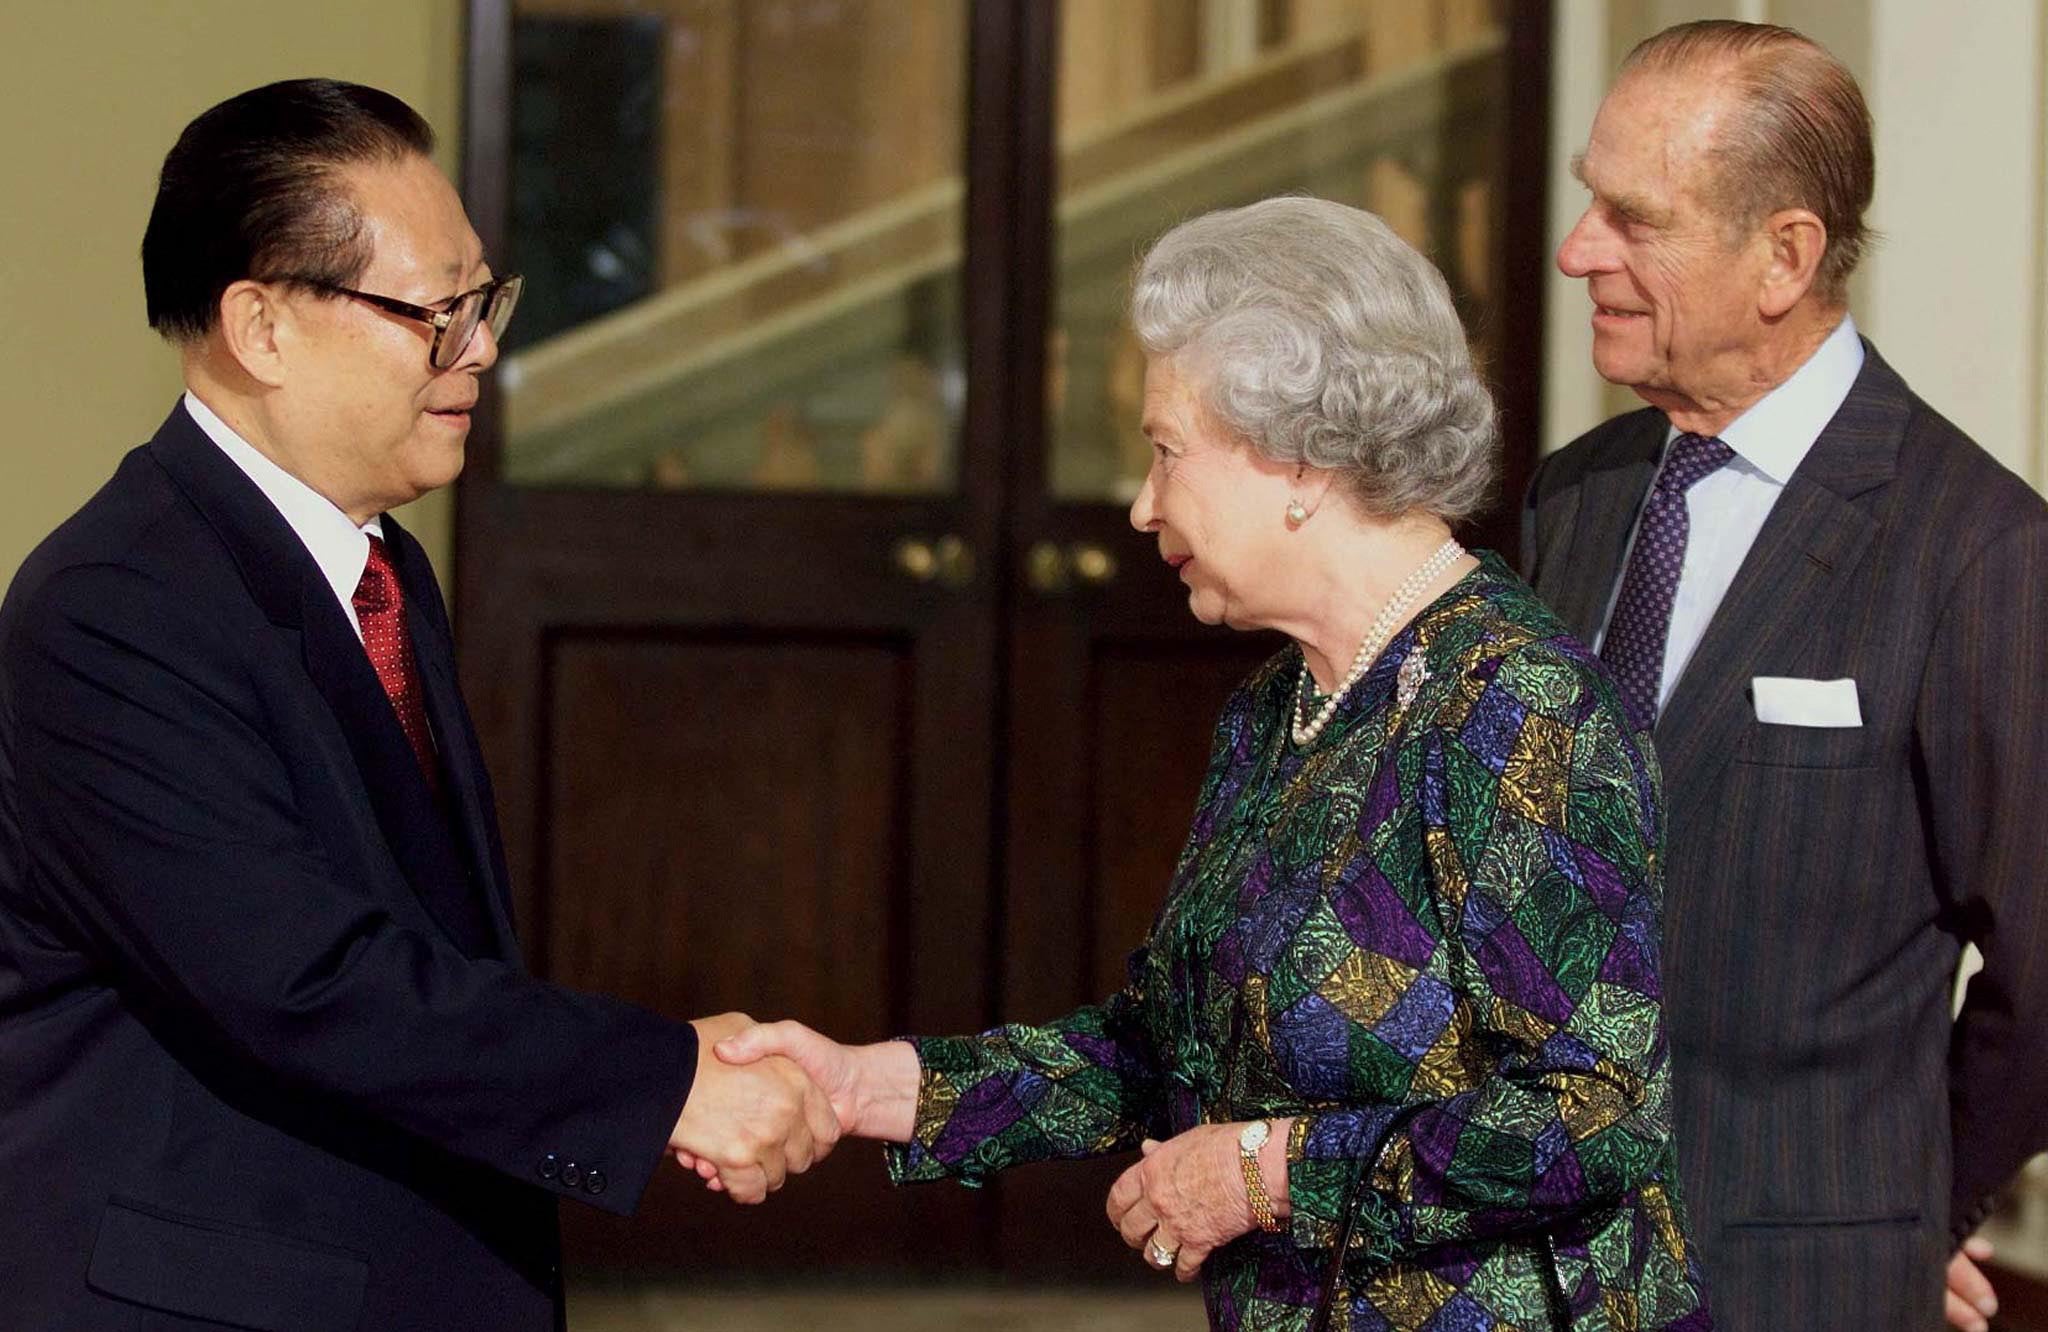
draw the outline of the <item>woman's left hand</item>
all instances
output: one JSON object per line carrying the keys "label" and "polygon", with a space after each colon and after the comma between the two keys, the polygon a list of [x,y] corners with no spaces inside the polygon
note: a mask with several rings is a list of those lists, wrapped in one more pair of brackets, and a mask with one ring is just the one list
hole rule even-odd
{"label": "woman's left hand", "polygon": [[1143,1159],[1129,1168],[1114,1184],[1107,1199],[1107,1216],[1131,1248],[1143,1251],[1156,1234],[1159,1248],[1177,1253],[1172,1268],[1179,1282],[1193,1281],[1211,1252],[1256,1227],[1239,1164],[1239,1124],[1200,1125],[1163,1142],[1147,1139],[1142,1145]]}

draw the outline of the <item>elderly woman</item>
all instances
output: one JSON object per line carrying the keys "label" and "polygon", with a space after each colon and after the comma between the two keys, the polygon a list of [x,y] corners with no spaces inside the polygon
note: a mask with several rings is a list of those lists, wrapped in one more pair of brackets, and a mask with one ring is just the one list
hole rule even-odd
{"label": "elderly woman", "polygon": [[1225,706],[1187,844],[1161,910],[1117,995],[1047,1024],[847,1048],[792,1022],[757,1027],[718,1047],[734,1063],[778,1052],[798,1060],[832,1097],[848,1133],[886,1140],[893,1179],[977,1181],[1009,1165],[1144,1149],[1107,1200],[1112,1223],[1151,1264],[1203,1282],[1214,1329],[1342,1327],[1699,1329],[1710,1326],[1677,1190],[1658,970],[1661,817],[1655,764],[1597,663],[1494,555],[1468,556],[1449,532],[1489,491],[1495,419],[1441,276],[1374,216],[1326,201],[1287,197],[1200,217],[1169,232],[1144,259],[1131,304],[1147,359],[1143,426],[1155,456],[1130,518],[1177,571],[1198,619],[1292,638]]}

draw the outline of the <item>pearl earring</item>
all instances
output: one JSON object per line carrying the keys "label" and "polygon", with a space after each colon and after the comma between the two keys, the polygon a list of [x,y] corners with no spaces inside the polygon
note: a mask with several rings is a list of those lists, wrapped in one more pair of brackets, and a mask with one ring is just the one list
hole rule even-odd
{"label": "pearl earring", "polygon": [[1297,499],[1289,502],[1286,511],[1286,517],[1288,524],[1292,527],[1299,527],[1307,521],[1309,514],[1302,502]]}

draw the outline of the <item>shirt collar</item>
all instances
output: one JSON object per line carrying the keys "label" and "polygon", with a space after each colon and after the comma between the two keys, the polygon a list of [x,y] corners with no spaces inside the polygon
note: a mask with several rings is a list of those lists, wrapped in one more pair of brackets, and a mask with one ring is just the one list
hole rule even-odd
{"label": "shirt collar", "polygon": [[382,536],[381,521],[377,516],[359,527],[337,506],[243,439],[189,389],[183,397],[183,406],[197,425],[264,494],[300,539],[344,607],[352,611],[354,595],[368,560],[368,536]]}
{"label": "shirt collar", "polygon": [[[1864,348],[1852,319],[1846,314],[1830,335],[1788,379],[1772,390],[1723,430],[1719,437],[1749,467],[1780,486],[1785,485],[1851,391],[1864,362]],[[1674,426],[1667,434],[1667,444],[1678,432]]]}

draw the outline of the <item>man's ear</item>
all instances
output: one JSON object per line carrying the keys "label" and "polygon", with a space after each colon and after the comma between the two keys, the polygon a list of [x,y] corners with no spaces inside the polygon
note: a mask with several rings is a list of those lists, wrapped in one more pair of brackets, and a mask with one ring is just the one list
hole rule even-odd
{"label": "man's ear", "polygon": [[284,301],[281,287],[245,279],[232,283],[222,294],[219,309],[219,336],[227,352],[251,378],[268,387],[277,388],[285,382],[286,352],[299,333],[298,323]]}
{"label": "man's ear", "polygon": [[1777,319],[1792,309],[1812,290],[1829,241],[1825,226],[1815,213],[1801,207],[1774,212],[1764,223],[1764,238],[1769,247],[1769,260],[1759,294],[1759,313],[1766,319]]}

